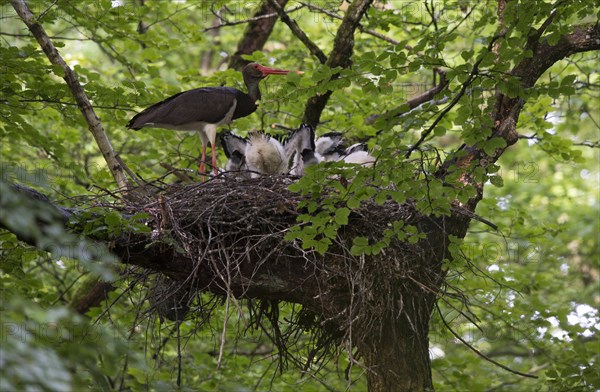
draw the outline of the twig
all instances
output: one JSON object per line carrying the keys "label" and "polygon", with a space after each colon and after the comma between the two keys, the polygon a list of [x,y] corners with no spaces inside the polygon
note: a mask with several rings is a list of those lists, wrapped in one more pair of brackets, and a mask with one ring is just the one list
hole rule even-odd
{"label": "twig", "polygon": [[456,338],[464,344],[479,356],[488,361],[503,369],[515,374],[525,377],[533,378],[537,379],[539,377],[534,375],[517,371],[510,368],[490,358],[474,347],[467,342],[450,327],[444,318],[442,314],[438,304],[436,302],[436,307],[439,315],[442,321],[445,326],[452,334]]}
{"label": "twig", "polygon": [[295,128],[289,127],[283,124],[276,123],[272,123],[271,126],[272,129],[282,129],[290,132],[295,130]]}
{"label": "twig", "polygon": [[189,183],[193,181],[192,177],[188,176],[185,171],[186,170],[180,169],[179,169],[165,162],[160,162],[160,165],[181,180],[181,181]]}
{"label": "twig", "polygon": [[[574,146],[581,146],[593,148],[600,148],[600,140],[596,140],[598,141],[585,141],[571,144]],[[518,138],[521,139],[540,141],[544,139],[536,135],[519,135]]]}
{"label": "twig", "polygon": [[274,0],[268,0],[271,5],[276,11],[280,18],[290,29],[295,36],[309,49],[310,53],[314,55],[319,60],[321,64],[325,64],[327,61],[327,57],[319,47],[313,42],[310,39],[298,25],[295,20],[293,20],[289,17],[284,9]]}
{"label": "twig", "polygon": [[[464,95],[467,89],[471,84],[479,72],[479,67],[485,56],[483,52],[473,66],[466,81],[462,84],[461,89],[448,106],[445,107],[427,130],[423,131],[419,140],[406,152],[406,158],[410,157],[411,153],[419,148],[420,146],[433,130],[435,127],[445,116],[459,101]],[[505,33],[501,33],[494,36],[488,45],[487,52],[490,52],[494,46],[494,44],[497,40],[505,35]]]}
{"label": "twig", "polygon": [[533,32],[529,36],[527,42],[527,46],[530,48],[536,45],[542,35],[551,24],[558,13],[558,9],[565,1],[561,0],[553,5],[554,8],[549,16],[542,24],[539,29],[533,29]]}
{"label": "twig", "polygon": [[[72,106],[78,106],[78,103],[47,99],[20,99],[19,102],[28,103],[36,102],[56,104]],[[127,107],[115,105],[111,106],[95,105],[91,105],[92,108],[101,109],[127,110],[132,110],[132,107]],[[0,100],[0,103],[5,104],[9,104],[9,100]]]}
{"label": "twig", "polygon": [[[237,21],[229,22],[224,22],[220,24],[209,27],[203,29],[202,32],[206,32],[222,28],[223,27],[233,26],[247,23],[264,19],[275,18],[273,17],[278,17],[278,13],[268,13],[270,14],[261,15],[246,19]],[[287,11],[287,13],[291,13],[299,10],[305,7],[305,6],[302,2],[300,6],[294,7]]]}
{"label": "twig", "polygon": [[[91,38],[76,38],[72,37],[56,36],[49,36],[50,39],[55,40],[64,40],[85,41],[91,41]],[[27,34],[17,34],[2,32],[0,32],[0,35],[5,36],[7,36],[19,38],[28,38],[31,36]]]}
{"label": "twig", "polygon": [[446,33],[447,36],[451,35],[451,34],[461,26],[463,22],[467,20],[472,13],[477,7],[477,6],[481,3],[477,2],[475,4],[465,15],[451,30]]}
{"label": "twig", "polygon": [[123,169],[116,158],[114,150],[86,94],[77,77],[61,56],[40,24],[27,5],[24,0],[11,0],[13,7],[19,16],[27,26],[38,42],[52,64],[60,66],[64,72],[63,77],[75,98],[84,118],[88,124],[88,129],[92,134],[117,184],[120,189],[127,189],[129,185]]}
{"label": "twig", "polygon": [[227,298],[226,300],[225,315],[223,323],[223,329],[222,329],[220,345],[218,358],[217,361],[217,370],[219,370],[221,366],[222,362],[222,360],[226,338],[227,325],[229,317],[230,291],[228,290]]}

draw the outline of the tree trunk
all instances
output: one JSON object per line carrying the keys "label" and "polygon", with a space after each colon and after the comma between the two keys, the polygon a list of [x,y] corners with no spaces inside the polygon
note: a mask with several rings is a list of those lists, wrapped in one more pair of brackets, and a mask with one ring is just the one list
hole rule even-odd
{"label": "tree trunk", "polygon": [[[357,344],[358,348],[363,356],[365,365],[367,369],[368,388],[369,392],[414,391],[433,390],[429,352],[428,327],[429,313],[423,317],[413,317],[417,322],[414,330],[406,315],[401,315],[399,319],[391,319],[385,320],[378,335],[370,339]],[[417,313],[420,309],[424,310],[431,307],[422,300],[417,302]]]}

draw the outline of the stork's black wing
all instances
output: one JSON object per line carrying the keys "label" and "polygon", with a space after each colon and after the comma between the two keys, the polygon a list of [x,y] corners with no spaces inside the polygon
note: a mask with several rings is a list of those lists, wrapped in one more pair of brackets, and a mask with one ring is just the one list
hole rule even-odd
{"label": "stork's black wing", "polygon": [[204,87],[182,92],[172,96],[147,108],[132,118],[126,127],[136,130],[154,124],[161,124],[173,127],[180,127],[186,124],[201,122],[212,123],[218,123],[224,118],[236,101],[243,99],[246,94],[236,89],[228,87]]}
{"label": "stork's black wing", "polygon": [[227,158],[231,158],[233,155],[240,155],[244,157],[247,143],[246,139],[240,137],[230,132],[224,132],[220,134],[220,138],[223,149]]}
{"label": "stork's black wing", "polygon": [[355,152],[360,151],[368,151],[368,148],[366,143],[357,143],[345,149],[344,154],[345,155],[349,155]]}
{"label": "stork's black wing", "polygon": [[286,154],[288,156],[292,155],[292,150],[297,150],[297,152],[301,153],[306,150],[315,151],[315,134],[314,127],[308,124],[301,124],[299,128],[293,131],[287,139],[282,143]]}

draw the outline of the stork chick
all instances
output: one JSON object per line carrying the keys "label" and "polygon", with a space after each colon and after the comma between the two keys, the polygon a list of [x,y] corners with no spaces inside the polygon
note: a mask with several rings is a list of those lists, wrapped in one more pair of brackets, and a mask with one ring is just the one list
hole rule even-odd
{"label": "stork chick", "polygon": [[307,124],[301,124],[299,128],[292,133],[283,144],[286,155],[289,159],[290,171],[290,175],[301,176],[304,174],[304,168],[308,166],[316,164],[322,161],[323,157],[315,151],[315,136],[313,127]]}
{"label": "stork chick", "polygon": [[375,158],[368,153],[367,146],[363,143],[358,143],[346,148],[343,144],[343,137],[341,133],[335,132],[330,132],[318,138],[315,143],[316,147],[316,152],[322,156],[324,161],[343,161],[347,163],[360,164],[371,168],[375,162]]}
{"label": "stork chick", "polygon": [[367,167],[371,167],[375,164],[376,159],[367,152],[367,146],[363,143],[358,143],[349,147],[344,151],[344,155],[342,158],[343,161],[347,163],[360,164]]}
{"label": "stork chick", "polygon": [[245,159],[248,170],[251,172],[251,177],[255,178],[262,174],[266,175],[279,174],[287,173],[288,159],[283,147],[279,141],[261,132],[251,132],[248,138],[245,153]]}
{"label": "stork chick", "polygon": [[329,132],[316,139],[315,146],[315,150],[321,157],[322,155],[324,161],[338,161],[343,156],[345,152],[345,148],[343,145],[343,137],[341,133],[337,132]]}
{"label": "stork chick", "polygon": [[247,140],[230,132],[224,132],[220,134],[221,144],[225,154],[228,159],[225,170],[228,172],[239,172],[243,170],[247,170],[245,159],[247,144]]}

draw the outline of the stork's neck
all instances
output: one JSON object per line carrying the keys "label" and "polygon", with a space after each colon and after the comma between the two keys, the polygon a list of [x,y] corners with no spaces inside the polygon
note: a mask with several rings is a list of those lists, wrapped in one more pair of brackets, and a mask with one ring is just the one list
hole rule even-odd
{"label": "stork's neck", "polygon": [[245,81],[249,96],[252,100],[254,102],[261,99],[261,94],[259,88],[260,79],[250,79]]}
{"label": "stork's neck", "polygon": [[259,85],[261,79],[251,77],[251,76],[244,73],[244,82],[246,85],[247,90],[248,88],[248,95],[252,100],[252,102],[257,102],[260,98],[260,91],[258,88],[258,83]]}

